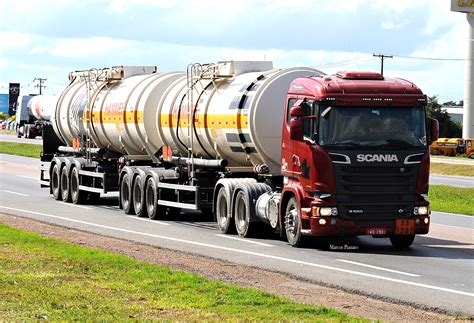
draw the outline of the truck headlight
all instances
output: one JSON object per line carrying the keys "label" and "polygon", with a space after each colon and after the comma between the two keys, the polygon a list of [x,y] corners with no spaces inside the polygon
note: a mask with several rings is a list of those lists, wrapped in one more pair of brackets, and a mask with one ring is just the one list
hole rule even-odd
{"label": "truck headlight", "polygon": [[420,206],[418,207],[414,207],[414,212],[413,210],[414,215],[428,215],[429,213],[429,207],[425,206]]}
{"label": "truck headlight", "polygon": [[312,210],[312,215],[315,216],[319,216],[323,217],[328,216],[336,216],[338,215],[338,211],[336,207],[313,207]]}

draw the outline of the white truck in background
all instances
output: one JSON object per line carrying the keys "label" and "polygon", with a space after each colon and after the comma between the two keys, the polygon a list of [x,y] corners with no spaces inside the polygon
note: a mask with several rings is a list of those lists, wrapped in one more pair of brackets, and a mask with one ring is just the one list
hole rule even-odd
{"label": "white truck in background", "polygon": [[43,128],[45,123],[49,122],[51,115],[55,108],[58,99],[54,96],[48,95],[37,95],[31,94],[29,95],[23,95],[18,98],[18,101],[16,115],[16,122],[15,129],[17,137],[22,137],[34,139],[36,137],[42,135]]}

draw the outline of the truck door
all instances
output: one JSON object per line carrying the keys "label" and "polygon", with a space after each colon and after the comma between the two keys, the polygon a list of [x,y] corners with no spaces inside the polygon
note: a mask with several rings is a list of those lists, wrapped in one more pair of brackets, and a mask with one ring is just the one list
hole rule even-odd
{"label": "truck door", "polygon": [[316,101],[307,99],[300,105],[303,110],[304,125],[303,132],[303,141],[295,141],[293,144],[294,149],[292,159],[294,177],[298,178],[302,186],[306,190],[312,190],[314,181],[312,178],[312,174],[314,171],[314,163],[311,146],[315,143],[317,133],[318,107],[319,107]]}
{"label": "truck door", "polygon": [[[311,174],[313,166],[313,160],[312,156],[311,145],[315,143],[317,128],[317,120],[319,109],[317,102],[311,99],[305,99],[289,98],[286,113],[286,131],[284,131],[282,141],[282,175],[298,179],[302,184],[304,188],[310,190],[312,186]],[[289,135],[290,109],[296,105],[300,105],[303,110],[304,125],[303,134],[304,136],[302,141],[296,140],[291,140]]]}

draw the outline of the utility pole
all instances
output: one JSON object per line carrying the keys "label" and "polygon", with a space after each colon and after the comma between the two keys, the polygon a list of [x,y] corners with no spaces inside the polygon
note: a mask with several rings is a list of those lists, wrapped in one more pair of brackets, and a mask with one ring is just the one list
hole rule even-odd
{"label": "utility pole", "polygon": [[474,138],[474,1],[470,0],[451,0],[451,11],[465,13],[467,21],[466,27],[467,29],[467,54],[465,66],[464,100],[463,113],[463,139]]}
{"label": "utility pole", "polygon": [[381,58],[381,75],[383,75],[384,67],[384,59],[387,58],[393,58],[393,55],[374,54],[373,53],[373,57],[377,57]]}
{"label": "utility pole", "polygon": [[42,95],[42,89],[47,87],[44,84],[44,82],[48,79],[46,78],[34,78],[33,82],[39,81],[38,82],[38,84],[34,86],[36,87],[34,88],[39,88],[39,94]]}

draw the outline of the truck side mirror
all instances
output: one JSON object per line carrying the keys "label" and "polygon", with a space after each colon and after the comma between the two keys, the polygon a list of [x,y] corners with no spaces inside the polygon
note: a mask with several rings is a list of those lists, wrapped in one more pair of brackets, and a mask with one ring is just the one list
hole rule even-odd
{"label": "truck side mirror", "polygon": [[302,141],[303,139],[303,109],[299,106],[293,106],[290,110],[290,139],[293,140],[298,141]]}
{"label": "truck side mirror", "polygon": [[430,142],[427,144],[432,145],[430,144],[439,139],[439,124],[438,120],[431,118],[429,118],[430,124],[429,123],[430,131]]}

